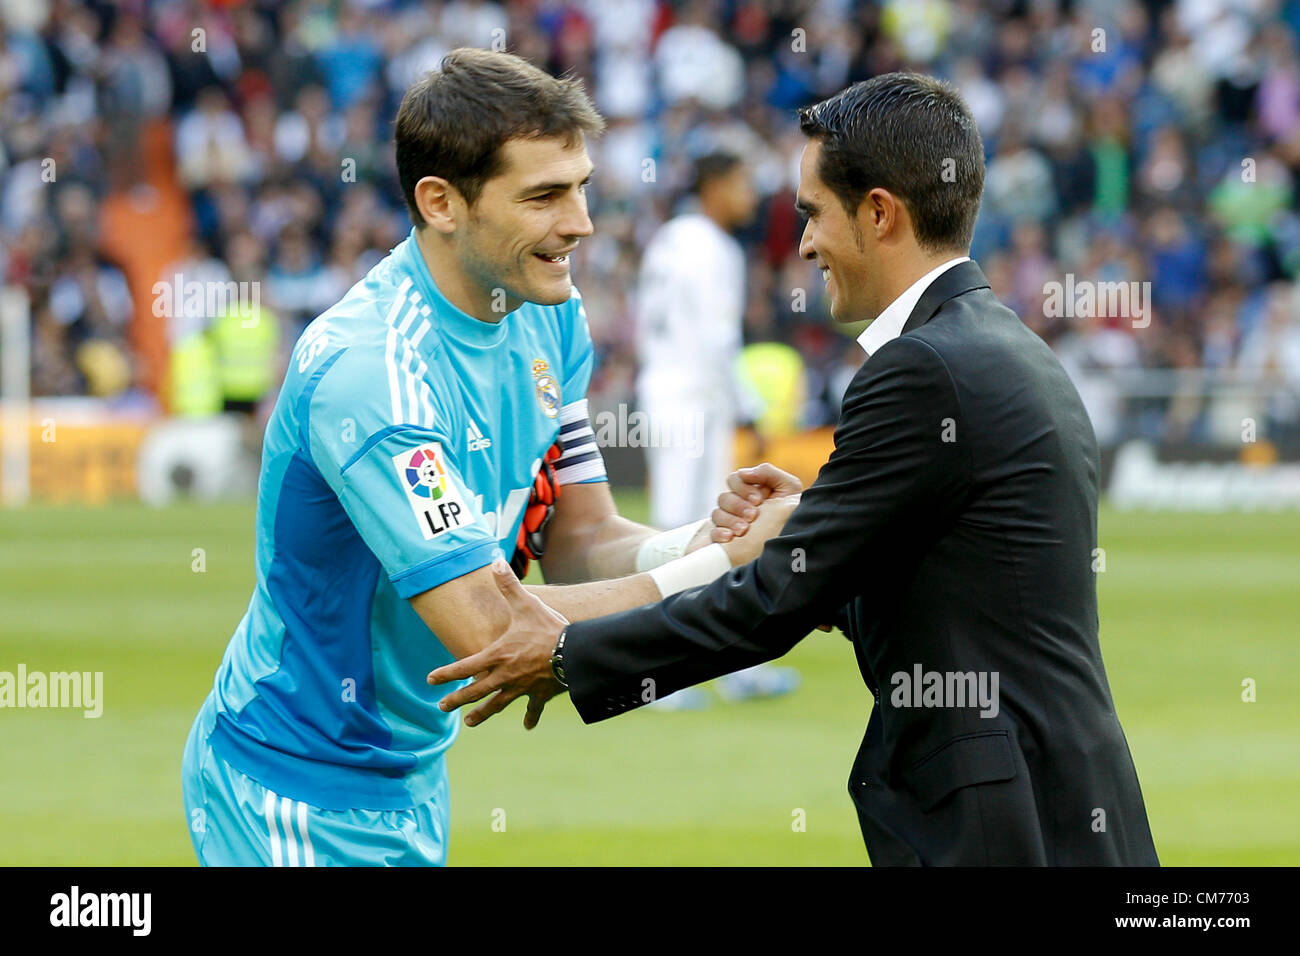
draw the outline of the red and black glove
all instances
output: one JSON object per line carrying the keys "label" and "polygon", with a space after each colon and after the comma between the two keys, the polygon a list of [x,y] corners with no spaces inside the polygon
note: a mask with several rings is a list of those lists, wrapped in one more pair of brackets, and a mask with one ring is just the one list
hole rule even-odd
{"label": "red and black glove", "polygon": [[515,551],[511,561],[511,568],[520,580],[526,576],[531,560],[540,560],[545,554],[545,533],[554,513],[555,503],[561,492],[561,486],[557,480],[554,463],[563,452],[562,442],[557,439],[556,443],[547,451],[535,480],[533,488],[519,528]]}

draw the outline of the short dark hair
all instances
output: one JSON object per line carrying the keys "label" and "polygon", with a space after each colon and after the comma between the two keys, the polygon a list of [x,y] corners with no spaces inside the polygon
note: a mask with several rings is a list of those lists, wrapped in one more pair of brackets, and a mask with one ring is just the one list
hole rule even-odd
{"label": "short dark hair", "polygon": [[698,157],[694,163],[688,191],[693,195],[699,195],[710,182],[726,176],[743,163],[742,158],[736,154],[728,151],[715,151]]}
{"label": "short dark hair", "polygon": [[415,200],[415,186],[423,176],[436,175],[453,184],[471,205],[477,200],[486,181],[502,171],[501,146],[512,138],[564,136],[572,142],[583,133],[600,134],[605,123],[589,99],[579,78],[554,78],[516,55],[463,47],[446,54],[438,69],[428,72],[405,93],[397,114],[395,129],[396,164],[400,184],[413,224],[424,225]]}
{"label": "short dark hair", "polygon": [[799,111],[800,129],[822,145],[818,174],[853,218],[863,198],[872,188],[884,188],[903,200],[911,215],[918,244],[929,252],[968,249],[984,186],[984,146],[970,110],[954,86],[923,74],[895,72],[857,83],[833,97]]}

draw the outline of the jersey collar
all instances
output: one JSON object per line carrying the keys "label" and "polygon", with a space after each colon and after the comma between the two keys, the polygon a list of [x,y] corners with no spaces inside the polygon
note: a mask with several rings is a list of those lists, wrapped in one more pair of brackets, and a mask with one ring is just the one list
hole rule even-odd
{"label": "jersey collar", "polygon": [[413,277],[415,287],[433,310],[439,335],[449,336],[462,344],[482,348],[493,347],[505,339],[513,313],[507,313],[498,323],[489,323],[478,319],[462,311],[448,300],[437,287],[420,251],[414,226],[397,250],[404,272]]}

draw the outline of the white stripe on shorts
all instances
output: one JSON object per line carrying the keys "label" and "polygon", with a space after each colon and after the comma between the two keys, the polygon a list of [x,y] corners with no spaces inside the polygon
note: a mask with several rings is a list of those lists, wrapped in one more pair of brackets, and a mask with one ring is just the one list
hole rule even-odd
{"label": "white stripe on shorts", "polygon": [[[279,817],[284,833],[284,842],[287,855],[287,867],[299,867],[299,847],[301,843],[301,866],[315,867],[315,856],[308,829],[308,804],[279,796],[268,789],[266,793],[263,811],[271,841],[272,866],[279,867],[286,865],[282,859],[280,828],[277,824],[276,801],[280,802]],[[297,820],[297,833],[295,834],[293,821],[295,803]]]}
{"label": "white stripe on shorts", "polygon": [[299,866],[298,857],[298,846],[293,834],[292,821],[292,801],[286,797],[281,797],[281,819],[283,824],[288,853],[288,867],[295,867]]}
{"label": "white stripe on shorts", "polygon": [[315,867],[314,852],[308,831],[308,823],[307,804],[298,801],[298,830],[303,843],[304,867]]}
{"label": "white stripe on shorts", "polygon": [[272,866],[277,867],[282,866],[280,838],[275,819],[275,805],[276,795],[268,790],[265,795],[264,808],[264,814],[268,827],[271,842]]}

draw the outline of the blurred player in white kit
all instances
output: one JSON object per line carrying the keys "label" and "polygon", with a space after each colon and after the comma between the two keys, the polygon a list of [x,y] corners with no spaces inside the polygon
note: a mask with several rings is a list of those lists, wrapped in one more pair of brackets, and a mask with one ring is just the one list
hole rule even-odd
{"label": "blurred player in white kit", "polygon": [[[757,418],[756,400],[739,378],[737,361],[743,345],[742,331],[747,273],[744,251],[730,232],[752,221],[758,202],[750,171],[740,156],[726,152],[713,152],[696,159],[691,183],[692,207],[665,223],[653,236],[642,259],[637,296],[638,406],[650,422],[646,451],[650,490],[650,523],[657,528],[676,528],[714,510],[718,492],[733,469],[736,424]],[[794,669],[765,664],[718,679],[719,692],[730,700],[773,696],[789,692],[799,685]],[[688,688],[658,702],[663,709],[692,709],[708,705],[708,696],[701,688]]]}

